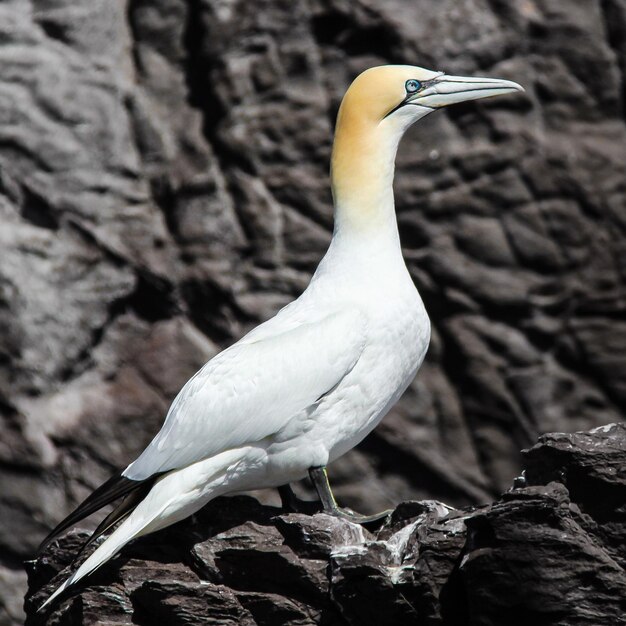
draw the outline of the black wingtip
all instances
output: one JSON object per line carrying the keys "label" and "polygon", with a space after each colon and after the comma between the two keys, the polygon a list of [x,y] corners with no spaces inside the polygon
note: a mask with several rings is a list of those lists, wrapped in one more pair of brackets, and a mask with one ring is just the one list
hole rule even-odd
{"label": "black wingtip", "polygon": [[86,542],[82,546],[75,556],[71,565],[73,566],[88,547],[92,544],[100,537],[132,513],[136,506],[144,499],[151,489],[160,474],[158,474],[141,482],[141,485],[125,497],[100,523]]}
{"label": "black wingtip", "polygon": [[128,494],[138,488],[144,481],[133,480],[125,477],[119,472],[113,476],[98,488],[91,494],[71,513],[54,528],[41,543],[37,551],[38,556],[64,531],[88,516],[110,503]]}

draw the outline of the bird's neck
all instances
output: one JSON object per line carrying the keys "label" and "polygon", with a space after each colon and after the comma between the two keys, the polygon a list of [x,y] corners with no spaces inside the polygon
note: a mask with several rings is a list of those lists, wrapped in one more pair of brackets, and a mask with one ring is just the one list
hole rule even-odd
{"label": "bird's neck", "polygon": [[338,118],[331,161],[331,179],[335,211],[335,235],[340,237],[389,239],[398,244],[398,235],[393,196],[394,163],[401,132],[357,114],[340,110]]}

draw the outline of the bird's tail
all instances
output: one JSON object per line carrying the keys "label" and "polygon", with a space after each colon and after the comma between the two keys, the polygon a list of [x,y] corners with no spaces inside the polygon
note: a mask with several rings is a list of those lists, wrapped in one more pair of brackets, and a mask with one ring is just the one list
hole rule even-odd
{"label": "bird's tail", "polygon": [[159,478],[146,496],[109,536],[80,566],[60,587],[55,590],[39,609],[40,611],[69,587],[94,571],[109,560],[130,541],[141,536],[164,528],[184,519],[197,511],[213,498],[232,490],[228,477],[228,468],[239,459],[228,453],[223,453],[212,458],[166,474]]}
{"label": "bird's tail", "polygon": [[77,570],[56,589],[39,608],[40,611],[66,590],[70,586],[97,569],[117,553],[123,546],[134,538],[140,535],[140,528],[132,526],[130,518],[127,518],[80,566]]}

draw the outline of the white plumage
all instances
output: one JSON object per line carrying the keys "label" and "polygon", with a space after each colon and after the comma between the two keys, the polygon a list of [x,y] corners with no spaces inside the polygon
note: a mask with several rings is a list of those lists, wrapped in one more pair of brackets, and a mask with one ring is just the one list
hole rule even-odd
{"label": "white plumage", "polygon": [[273,317],[211,360],[185,385],[172,404],[162,428],[142,454],[124,470],[123,477],[132,481],[156,480],[150,490],[102,544],[46,602],[111,558],[130,540],[176,522],[192,514],[216,496],[251,489],[280,486],[304,478],[311,468],[322,468],[356,445],[371,431],[408,386],[424,358],[430,338],[430,325],[425,309],[403,261],[394,212],[392,185],[396,147],[406,127],[433,110],[448,103],[522,89],[507,81],[451,77],[412,66],[387,66],[366,71],[354,82],[344,100],[338,120],[332,167],[336,222],[331,245],[304,294]]}

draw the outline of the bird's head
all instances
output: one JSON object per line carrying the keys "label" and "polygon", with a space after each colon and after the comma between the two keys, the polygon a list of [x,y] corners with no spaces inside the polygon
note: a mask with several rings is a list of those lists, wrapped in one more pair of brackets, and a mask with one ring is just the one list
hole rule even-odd
{"label": "bird's head", "polygon": [[393,206],[392,184],[396,151],[404,131],[415,122],[434,110],[456,103],[524,90],[521,86],[509,80],[452,76],[414,66],[400,65],[388,65],[367,69],[355,79],[344,96],[338,115],[331,165],[332,188],[339,222],[343,219],[340,215],[353,215],[352,223],[375,225],[380,222],[371,216],[382,215],[381,207]]}
{"label": "bird's head", "polygon": [[510,93],[524,90],[521,86],[511,81],[500,79],[454,76],[410,65],[388,65],[370,68],[359,75],[350,86],[342,103],[342,112],[348,112],[352,116],[377,124],[390,125],[404,129],[427,114],[435,110],[452,104]]}

